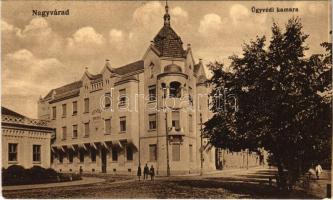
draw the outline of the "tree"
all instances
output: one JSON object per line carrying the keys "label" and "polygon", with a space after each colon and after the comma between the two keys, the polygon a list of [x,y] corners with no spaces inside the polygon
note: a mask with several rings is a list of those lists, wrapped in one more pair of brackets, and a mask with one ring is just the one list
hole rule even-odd
{"label": "tree", "polygon": [[[331,156],[331,95],[323,95],[332,91],[331,81],[332,63],[330,55],[332,51],[330,43],[321,44],[329,51],[327,55],[314,55],[309,58],[305,58],[304,53],[308,48],[304,43],[308,36],[302,32],[302,25],[299,18],[292,18],[287,22],[284,33],[274,22],[272,28],[272,36],[268,48],[265,47],[266,37],[259,37],[243,46],[243,53],[241,57],[236,55],[229,57],[232,61],[232,72],[225,72],[221,63],[212,63],[208,66],[213,70],[213,78],[209,81],[213,89],[210,95],[214,97],[211,105],[214,116],[206,122],[204,131],[211,143],[217,147],[226,148],[233,150],[248,149],[255,151],[262,147],[271,153],[278,168],[278,183],[281,188],[292,187],[300,175],[308,170],[310,166]],[[237,97],[238,107],[238,112],[230,112],[229,106],[221,109],[221,98],[226,99],[226,95],[221,92],[224,88],[228,88],[228,92],[233,94]],[[287,170],[287,177],[283,172]]]}

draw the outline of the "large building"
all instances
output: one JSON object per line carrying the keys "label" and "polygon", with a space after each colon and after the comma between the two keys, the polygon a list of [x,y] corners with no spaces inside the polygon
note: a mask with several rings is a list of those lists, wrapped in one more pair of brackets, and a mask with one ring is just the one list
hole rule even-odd
{"label": "large building", "polygon": [[54,133],[54,129],[50,128],[47,121],[34,119],[29,118],[22,115],[4,107],[1,107],[1,121],[2,151],[2,167],[6,168],[12,165],[20,165],[26,168],[29,168],[36,165],[46,168],[50,168],[50,150],[51,138]]}
{"label": "large building", "polygon": [[164,25],[157,34],[141,59],[121,67],[114,68],[108,59],[99,74],[91,74],[86,70],[81,79],[59,88],[53,89],[43,98],[38,101],[38,114],[40,119],[51,120],[51,126],[56,129],[56,137],[51,147],[52,151],[52,167],[60,171],[104,172],[113,173],[135,173],[139,164],[153,165],[158,175],[177,174],[194,173],[216,169],[216,150],[208,144],[207,140],[201,138],[201,123],[207,121],[211,115],[208,105],[208,100],[209,89],[206,83],[207,77],[202,62],[195,62],[190,45],[183,49],[183,44],[181,39],[171,27],[167,5],[164,17]]}

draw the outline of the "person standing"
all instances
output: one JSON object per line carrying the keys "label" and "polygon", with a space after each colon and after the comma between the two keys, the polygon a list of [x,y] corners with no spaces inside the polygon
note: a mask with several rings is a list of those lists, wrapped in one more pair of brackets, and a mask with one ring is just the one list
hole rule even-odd
{"label": "person standing", "polygon": [[140,180],[142,171],[141,168],[140,164],[139,164],[137,172],[137,175],[140,182]]}
{"label": "person standing", "polygon": [[153,165],[151,165],[150,172],[151,180],[154,180],[154,177],[155,173]]}
{"label": "person standing", "polygon": [[317,164],[315,168],[317,179],[319,179],[319,177],[323,170],[322,169],[321,165],[319,164]]}
{"label": "person standing", "polygon": [[147,179],[148,179],[149,169],[148,165],[147,167],[147,162],[144,168],[144,180]]}

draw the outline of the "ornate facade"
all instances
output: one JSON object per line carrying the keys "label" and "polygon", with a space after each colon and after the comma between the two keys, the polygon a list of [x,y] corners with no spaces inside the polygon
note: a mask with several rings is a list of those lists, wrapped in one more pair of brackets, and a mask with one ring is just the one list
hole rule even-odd
{"label": "ornate facade", "polygon": [[181,39],[171,27],[167,5],[164,17],[164,24],[147,49],[142,59],[121,67],[114,68],[108,59],[99,74],[93,75],[86,70],[80,80],[52,90],[43,98],[39,100],[38,112],[39,118],[51,120],[51,126],[56,129],[56,137],[52,145],[52,167],[60,171],[106,172],[111,173],[135,173],[138,165],[153,165],[158,175],[172,174],[183,174],[216,169],[216,153],[214,148],[208,145],[207,139],[201,138],[201,124],[211,116],[208,106],[208,99],[209,89],[206,84],[207,77],[202,62],[195,62],[190,44],[183,50],[183,44]]}
{"label": "ornate facade", "polygon": [[20,165],[26,168],[29,168],[35,165],[41,166],[45,168],[50,168],[50,150],[51,138],[54,133],[54,129],[50,128],[48,122],[43,120],[31,119],[26,117],[6,108],[2,107],[1,111],[2,115],[1,121],[2,129],[2,165],[5,169],[11,165]]}

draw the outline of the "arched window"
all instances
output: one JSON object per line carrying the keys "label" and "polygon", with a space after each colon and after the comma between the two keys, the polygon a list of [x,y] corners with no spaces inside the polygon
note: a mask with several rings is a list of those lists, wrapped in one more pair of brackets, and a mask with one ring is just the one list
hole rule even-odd
{"label": "arched window", "polygon": [[162,98],[166,98],[167,94],[167,88],[165,83],[161,83],[162,92],[163,94]]}
{"label": "arched window", "polygon": [[170,86],[169,97],[174,98],[180,98],[181,96],[181,84],[179,82],[175,81],[174,81],[170,83]]}

